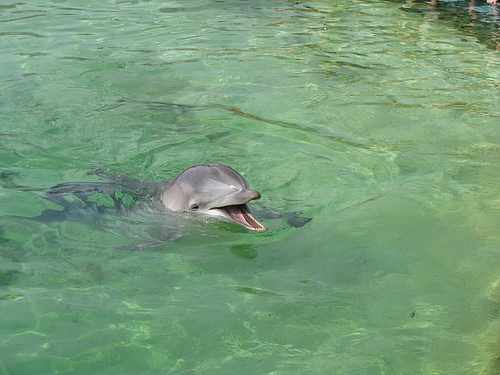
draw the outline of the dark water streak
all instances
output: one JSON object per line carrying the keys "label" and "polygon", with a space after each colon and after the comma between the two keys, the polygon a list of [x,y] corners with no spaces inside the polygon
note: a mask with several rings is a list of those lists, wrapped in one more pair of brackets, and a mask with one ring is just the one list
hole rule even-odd
{"label": "dark water streak", "polygon": [[[244,111],[239,108],[217,103],[202,105],[193,105],[162,101],[143,101],[123,99],[120,101],[126,103],[126,102],[139,103],[147,105],[152,105],[157,107],[176,108],[186,109],[194,111],[205,110],[218,109],[226,111],[238,116],[252,120],[278,126],[289,129],[316,133],[320,130],[311,126],[303,126],[290,122],[282,121],[261,117],[261,116]],[[335,142],[343,144],[352,147],[367,149],[371,149],[370,144],[359,141],[350,140],[344,137],[331,135],[325,135],[321,135]],[[106,106],[106,109],[113,109],[120,106],[118,104]]]}

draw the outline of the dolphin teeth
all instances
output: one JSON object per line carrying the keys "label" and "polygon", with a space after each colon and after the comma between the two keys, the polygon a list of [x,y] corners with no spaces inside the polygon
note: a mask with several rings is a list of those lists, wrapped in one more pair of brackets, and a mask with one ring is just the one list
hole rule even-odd
{"label": "dolphin teeth", "polygon": [[236,205],[221,207],[220,209],[224,210],[229,216],[233,221],[241,225],[250,230],[261,232],[267,231],[267,228],[259,222],[257,220],[253,215],[250,210],[246,204]]}

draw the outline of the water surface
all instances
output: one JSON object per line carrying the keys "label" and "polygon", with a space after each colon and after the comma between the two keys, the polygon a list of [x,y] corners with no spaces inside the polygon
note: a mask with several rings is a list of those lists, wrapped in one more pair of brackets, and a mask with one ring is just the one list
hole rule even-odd
{"label": "water surface", "polygon": [[[500,57],[491,44],[492,34],[468,32],[434,13],[401,10],[409,5],[380,1],[342,1],[290,2],[285,1],[163,2],[158,1],[86,2],[69,1],[15,3],[0,5],[0,175],[0,374],[490,374],[500,372],[500,238],[499,119]],[[75,222],[43,223],[26,220],[55,205],[43,199],[43,190],[60,182],[96,180],[86,172],[99,168],[149,181],[167,181],[186,166],[207,162],[223,162],[236,168],[263,197],[254,207],[270,207],[279,212],[299,211],[314,219],[302,228],[292,228],[283,220],[263,220],[271,229],[265,234],[249,233],[224,223],[196,222],[183,238],[143,251],[122,251],[123,246],[151,241],[150,220],[106,217],[108,227]]]}

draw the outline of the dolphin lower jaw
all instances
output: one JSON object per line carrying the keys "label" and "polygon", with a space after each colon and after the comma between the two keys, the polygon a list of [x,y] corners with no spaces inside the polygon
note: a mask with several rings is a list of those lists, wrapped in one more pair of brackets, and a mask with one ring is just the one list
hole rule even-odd
{"label": "dolphin lower jaw", "polygon": [[263,232],[267,231],[267,227],[263,225],[254,217],[246,203],[238,205],[231,205],[222,207],[212,208],[206,213],[210,214],[214,214],[218,216],[222,216],[229,220],[246,228],[250,230],[259,232]]}

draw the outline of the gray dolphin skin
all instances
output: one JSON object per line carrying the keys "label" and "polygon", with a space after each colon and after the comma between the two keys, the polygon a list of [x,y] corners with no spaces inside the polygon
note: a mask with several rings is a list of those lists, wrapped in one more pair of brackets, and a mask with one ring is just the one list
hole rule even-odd
{"label": "gray dolphin skin", "polygon": [[265,226],[258,222],[251,212],[247,202],[253,200],[260,199],[261,195],[258,191],[249,189],[246,181],[238,172],[228,166],[220,164],[203,164],[190,167],[182,172],[164,187],[160,188],[160,200],[168,210],[196,213],[214,216],[230,221],[253,231],[262,232],[268,230]]}

